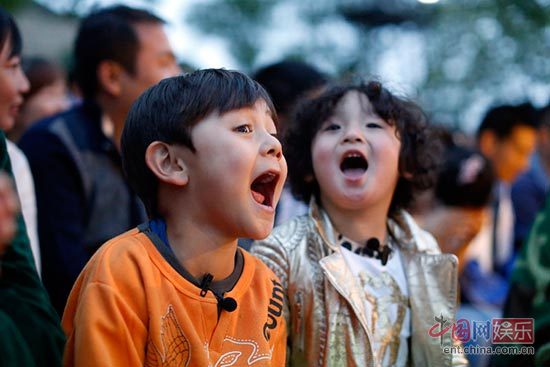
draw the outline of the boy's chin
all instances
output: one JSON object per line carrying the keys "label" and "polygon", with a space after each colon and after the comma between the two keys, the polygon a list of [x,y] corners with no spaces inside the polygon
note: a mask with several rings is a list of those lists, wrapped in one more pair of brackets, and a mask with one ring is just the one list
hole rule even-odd
{"label": "boy's chin", "polygon": [[273,221],[271,221],[271,225],[267,225],[267,224],[256,227],[254,230],[248,231],[246,238],[250,238],[254,240],[262,240],[269,236],[269,235],[272,231],[273,227]]}

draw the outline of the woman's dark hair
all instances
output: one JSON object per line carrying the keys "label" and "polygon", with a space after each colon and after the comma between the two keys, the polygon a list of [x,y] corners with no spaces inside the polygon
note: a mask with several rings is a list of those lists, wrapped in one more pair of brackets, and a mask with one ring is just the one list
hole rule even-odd
{"label": "woman's dark hair", "polygon": [[490,201],[495,175],[490,162],[478,151],[464,147],[455,146],[448,149],[445,155],[444,161],[439,172],[435,192],[435,197],[442,203],[449,206],[469,207],[478,208],[486,206]]}
{"label": "woman's dark hair", "polygon": [[238,109],[252,106],[259,100],[264,100],[271,113],[273,121],[277,124],[276,112],[268,94],[261,85],[240,72],[221,69],[207,69],[196,71],[190,74],[165,79],[145,91],[133,104],[126,119],[121,141],[121,149],[123,166],[130,184],[143,201],[150,217],[158,215],[157,199],[158,179],[145,164],[145,153],[148,146],[155,141],[161,141],[171,144],[181,144],[195,152],[191,136],[192,128],[204,118],[215,112],[221,114]]}
{"label": "woman's dark hair", "polygon": [[65,79],[65,75],[63,69],[55,63],[42,57],[31,57],[22,59],[22,67],[26,76],[29,81],[30,87],[29,91],[25,93],[25,98],[27,99],[35,94],[43,88],[54,84],[56,81]]}
{"label": "woman's dark hair", "polygon": [[9,42],[11,49],[9,55],[10,58],[17,55],[20,55],[22,50],[22,40],[20,32],[13,18],[5,9],[0,6],[0,50],[2,50],[7,42]]}
{"label": "woman's dark hair", "polygon": [[420,107],[411,101],[399,98],[391,93],[378,82],[372,81],[355,85],[332,86],[315,99],[303,101],[296,110],[284,143],[284,153],[288,163],[289,171],[289,180],[293,195],[298,199],[308,203],[312,195],[319,199],[319,187],[314,175],[312,163],[311,148],[313,139],[324,122],[332,116],[337,105],[344,95],[351,91],[356,91],[365,95],[369,100],[376,114],[392,126],[396,126],[396,134],[401,143],[398,168],[399,178],[390,207],[390,214],[400,208],[405,208],[410,205],[415,191],[427,189],[435,183],[436,172],[440,147],[437,140],[431,137],[432,132],[428,125],[426,117]]}

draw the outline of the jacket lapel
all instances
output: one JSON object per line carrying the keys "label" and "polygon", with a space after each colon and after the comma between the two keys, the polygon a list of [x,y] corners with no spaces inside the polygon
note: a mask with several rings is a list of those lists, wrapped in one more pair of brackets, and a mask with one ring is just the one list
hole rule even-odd
{"label": "jacket lapel", "polygon": [[353,274],[345,262],[342,254],[338,251],[318,261],[323,270],[327,279],[336,290],[349,304],[352,308],[370,340],[372,340],[369,331],[369,322],[365,312],[365,291],[357,283]]}

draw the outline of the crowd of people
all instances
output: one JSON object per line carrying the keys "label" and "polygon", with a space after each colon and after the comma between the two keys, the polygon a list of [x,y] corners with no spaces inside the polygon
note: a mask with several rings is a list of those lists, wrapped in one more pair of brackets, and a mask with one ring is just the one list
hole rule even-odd
{"label": "crowd of people", "polygon": [[[41,57],[25,58],[21,35],[14,18],[0,6],[0,366],[487,366],[550,365],[550,199],[550,106],[538,110],[530,103],[492,106],[484,115],[474,137],[438,125],[411,99],[395,94],[379,81],[342,82],[301,61],[284,60],[249,73],[222,69],[205,69],[183,73],[164,31],[164,20],[148,11],[119,5],[93,11],[81,20],[74,46],[70,86],[64,68]],[[529,330],[533,352],[524,353],[516,343],[509,355],[469,352],[468,346],[491,347],[491,322],[509,320],[534,320]],[[477,329],[475,323],[487,323],[487,329]],[[468,338],[459,326],[467,324]]]}

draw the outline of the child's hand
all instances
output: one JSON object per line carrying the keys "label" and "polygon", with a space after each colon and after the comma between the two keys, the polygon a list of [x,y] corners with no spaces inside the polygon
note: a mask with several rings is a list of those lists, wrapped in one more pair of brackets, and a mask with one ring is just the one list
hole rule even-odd
{"label": "child's hand", "polygon": [[0,257],[9,245],[15,234],[17,226],[16,219],[16,215],[19,209],[19,204],[16,192],[13,186],[12,180],[3,172],[0,172]]}

